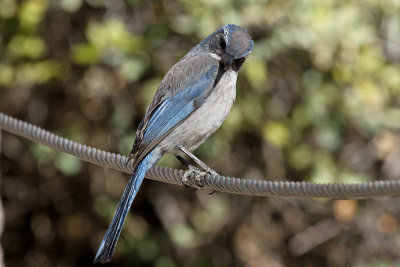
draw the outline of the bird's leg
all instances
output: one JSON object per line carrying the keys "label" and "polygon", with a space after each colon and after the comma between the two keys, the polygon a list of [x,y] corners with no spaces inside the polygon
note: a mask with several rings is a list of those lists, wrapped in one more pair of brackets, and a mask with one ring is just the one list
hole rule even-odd
{"label": "bird's leg", "polygon": [[182,156],[178,155],[176,155],[176,157],[182,164],[186,166],[190,166],[190,165]]}
{"label": "bird's leg", "polygon": [[188,150],[182,146],[178,148],[183,152],[189,157],[198,165],[205,171],[210,174],[214,175],[218,175],[218,173],[203,162]]}
{"label": "bird's leg", "polygon": [[[205,172],[199,172],[199,170],[195,172],[196,176],[195,177],[196,184],[202,186],[201,181],[201,177],[208,173],[212,175],[218,175],[218,173],[203,162],[188,150],[185,148],[181,146],[180,145],[179,149],[194,161],[197,165],[201,167]],[[190,166],[189,169],[188,171],[190,171]]]}

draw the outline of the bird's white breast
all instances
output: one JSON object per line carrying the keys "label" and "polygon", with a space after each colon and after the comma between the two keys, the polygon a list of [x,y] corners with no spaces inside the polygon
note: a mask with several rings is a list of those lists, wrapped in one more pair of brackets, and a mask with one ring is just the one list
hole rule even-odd
{"label": "bird's white breast", "polygon": [[204,103],[170,133],[158,146],[165,152],[170,152],[176,154],[180,151],[178,146],[182,146],[191,151],[195,149],[200,145],[213,133],[219,128],[228,115],[236,97],[236,87],[237,73],[231,70],[227,70],[224,74],[214,90]]}

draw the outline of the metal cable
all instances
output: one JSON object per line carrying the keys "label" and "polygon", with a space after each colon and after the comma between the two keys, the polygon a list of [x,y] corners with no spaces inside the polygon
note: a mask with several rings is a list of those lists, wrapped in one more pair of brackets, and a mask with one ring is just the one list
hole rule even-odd
{"label": "metal cable", "polygon": [[[351,198],[363,198],[383,196],[391,196],[400,195],[400,180],[368,182],[364,183],[330,183],[322,184],[306,182],[271,181],[236,178],[207,174],[200,179],[204,187],[223,192],[257,196],[278,197],[297,197],[320,198],[332,198],[336,199]],[[80,159],[103,166],[110,167],[128,173],[132,173],[132,167],[126,164],[127,158],[122,155],[108,152],[77,143],[49,132],[41,128],[6,115],[0,112],[0,129],[42,144],[50,147],[54,149],[77,157]],[[156,166],[147,171],[146,177],[154,180],[181,185],[181,177],[185,171],[157,166]],[[190,183],[195,184],[193,174],[189,178]]]}

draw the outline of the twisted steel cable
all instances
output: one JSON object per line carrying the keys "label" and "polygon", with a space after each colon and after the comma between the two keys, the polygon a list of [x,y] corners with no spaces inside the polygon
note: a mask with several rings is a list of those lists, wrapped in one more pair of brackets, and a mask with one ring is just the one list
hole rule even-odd
{"label": "twisted steel cable", "polygon": [[[359,183],[328,183],[324,184],[305,182],[271,181],[247,179],[205,174],[201,179],[201,183],[207,188],[223,192],[257,196],[280,197],[332,198],[336,199],[351,198],[363,198],[383,196],[396,196],[400,195],[400,180],[382,181]],[[79,158],[79,159],[103,166],[110,167],[128,173],[133,171],[131,166],[127,162],[127,157],[122,155],[108,152],[78,143],[56,135],[29,123],[19,120],[0,112],[0,129],[25,138]],[[164,167],[156,166],[148,170],[146,178],[174,184],[182,185],[181,180],[184,171]],[[195,185],[194,178],[192,174],[189,178],[189,182]]]}

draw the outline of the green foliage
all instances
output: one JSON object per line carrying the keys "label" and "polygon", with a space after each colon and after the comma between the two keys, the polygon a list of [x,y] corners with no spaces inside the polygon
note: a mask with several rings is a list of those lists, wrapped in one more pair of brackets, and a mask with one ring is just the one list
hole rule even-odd
{"label": "green foliage", "polygon": [[[156,2],[138,1],[63,0],[59,1],[37,0],[0,0],[0,111],[15,115],[73,139],[107,150],[128,154],[132,146],[136,129],[164,74],[195,44],[223,24],[233,23],[246,27],[254,38],[255,47],[239,73],[236,102],[228,118],[219,131],[194,153],[223,175],[242,177],[322,182],[355,182],[399,178],[400,146],[400,5],[398,0],[374,1],[316,1],[219,0],[193,1],[185,0]],[[375,265],[390,264],[400,257],[399,239],[395,226],[400,214],[396,200],[375,202],[352,219],[357,237],[338,236],[301,256],[296,255],[286,241],[329,215],[338,218],[329,201],[315,203],[296,201],[260,200],[222,194],[209,196],[200,190],[195,193],[163,185],[163,193],[157,192],[157,185],[146,182],[142,190],[124,228],[116,259],[127,259],[127,266],[202,266],[206,265],[225,266],[239,265],[258,266],[361,266],[372,258]],[[25,181],[3,183],[7,215],[11,217],[6,226],[11,235],[4,238],[6,258],[13,265],[51,266],[86,265],[95,252],[101,230],[111,218],[125,182],[125,174],[118,174],[51,151],[38,144],[31,144],[27,153],[14,141],[6,136],[4,143],[5,176],[32,177],[34,185],[24,188]],[[11,225],[29,225],[31,212],[53,220],[47,238],[35,234],[37,226],[14,232]],[[92,222],[78,231],[68,224],[70,217]],[[158,164],[183,168],[173,156],[166,156]],[[62,239],[63,249],[44,253],[42,248],[51,246]],[[86,245],[71,253],[71,241]],[[74,229],[82,234],[82,240],[77,240]],[[26,210],[17,210],[15,206],[27,206]],[[44,184],[40,189],[34,190],[36,184]],[[24,242],[17,241],[23,236],[27,238]],[[69,214],[79,210],[79,215]]]}

